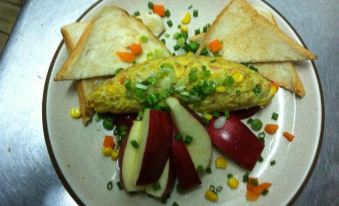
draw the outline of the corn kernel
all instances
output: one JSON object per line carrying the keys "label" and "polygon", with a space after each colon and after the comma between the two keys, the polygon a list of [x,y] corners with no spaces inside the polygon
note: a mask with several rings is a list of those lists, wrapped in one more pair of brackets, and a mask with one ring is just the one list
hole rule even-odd
{"label": "corn kernel", "polygon": [[210,201],[213,202],[214,202],[218,201],[218,197],[216,193],[210,190],[209,190],[205,192],[205,198]]}
{"label": "corn kernel", "polygon": [[180,28],[181,32],[186,33],[188,32],[188,27],[184,25],[180,25],[182,26]]}
{"label": "corn kernel", "polygon": [[218,168],[225,169],[227,166],[227,160],[223,157],[218,157],[215,161],[215,167]]}
{"label": "corn kernel", "polygon": [[111,157],[113,160],[117,160],[119,156],[119,149],[113,149],[111,156]]}
{"label": "corn kernel", "polygon": [[113,149],[110,147],[103,147],[102,150],[103,155],[106,156],[111,156],[112,155]]}
{"label": "corn kernel", "polygon": [[210,114],[206,113],[204,115],[203,113],[203,118],[207,120],[210,120],[214,117]]}
{"label": "corn kernel", "polygon": [[181,20],[181,23],[187,25],[185,24],[189,24],[191,20],[191,16],[189,12],[186,12],[184,16]]}
{"label": "corn kernel", "polygon": [[220,93],[224,93],[226,91],[226,87],[224,86],[220,86],[216,87],[216,92]]}
{"label": "corn kernel", "polygon": [[244,78],[243,75],[237,72],[232,75],[232,76],[234,80],[236,83],[240,83],[243,82]]}
{"label": "corn kernel", "polygon": [[75,119],[77,119],[81,117],[81,112],[80,108],[72,107],[70,110],[70,116]]}
{"label": "corn kernel", "polygon": [[227,185],[232,189],[237,189],[238,185],[239,185],[239,181],[235,178],[234,177],[230,177],[227,181]]}

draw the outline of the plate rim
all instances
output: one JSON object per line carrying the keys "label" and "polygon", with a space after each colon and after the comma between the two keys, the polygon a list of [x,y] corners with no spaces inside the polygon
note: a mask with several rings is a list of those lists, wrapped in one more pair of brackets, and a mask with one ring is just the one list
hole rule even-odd
{"label": "plate rim", "polygon": [[[70,185],[66,179],[56,159],[52,146],[48,129],[47,118],[47,103],[48,87],[51,79],[51,75],[57,58],[64,43],[64,40],[61,40],[54,54],[47,73],[44,85],[43,97],[42,102],[42,117],[43,129],[45,141],[47,148],[48,153],[54,169],[59,179],[63,185],[66,190],[78,205],[85,205],[83,201],[79,197]],[[320,118],[321,124],[320,135],[315,155],[314,156],[311,167],[309,168],[305,177],[302,183],[297,190],[297,191],[288,201],[287,205],[292,205],[298,198],[308,183],[310,179],[317,164],[319,158],[320,152],[322,145],[324,133],[324,122],[325,118],[324,107],[324,96],[319,74],[316,66],[313,60],[309,60],[311,63],[317,79],[318,87],[320,93],[321,119]],[[269,7],[281,17],[287,24],[292,30],[299,40],[303,46],[307,49],[307,47],[300,35],[283,14],[265,0],[260,0]],[[89,8],[84,11],[76,21],[77,23],[81,20],[93,9],[105,0],[99,0],[92,4]]]}

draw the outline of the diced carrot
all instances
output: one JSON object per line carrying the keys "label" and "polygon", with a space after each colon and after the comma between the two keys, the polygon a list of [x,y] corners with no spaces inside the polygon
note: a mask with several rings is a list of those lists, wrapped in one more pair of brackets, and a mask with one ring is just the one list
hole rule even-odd
{"label": "diced carrot", "polygon": [[220,41],[217,39],[210,41],[208,46],[211,52],[215,53],[216,52],[220,51],[222,49],[222,45]]}
{"label": "diced carrot", "polygon": [[165,9],[164,5],[160,4],[154,4],[153,7],[153,12],[157,14],[161,17],[164,17],[165,15]]}
{"label": "diced carrot", "polygon": [[141,44],[137,43],[135,43],[129,46],[129,47],[131,51],[134,55],[138,55],[142,53],[142,49]]}
{"label": "diced carrot", "polygon": [[292,142],[295,136],[290,133],[286,131],[284,133],[283,131],[283,136],[289,141],[291,142],[291,140]]}
{"label": "diced carrot", "polygon": [[116,52],[117,55],[120,59],[121,60],[125,62],[128,62],[129,63],[134,61],[136,57],[135,56],[133,53],[127,52]]}
{"label": "diced carrot", "polygon": [[252,191],[259,196],[259,194],[260,196],[262,192],[267,189],[273,184],[269,182],[265,182],[267,183],[262,183],[256,187],[252,188],[251,191]]}
{"label": "diced carrot", "polygon": [[259,197],[259,195],[258,195],[251,190],[247,190],[246,195],[246,199],[250,201],[256,201]]}
{"label": "diced carrot", "polygon": [[116,145],[115,144],[112,136],[107,135],[104,137],[103,146],[103,147],[112,148]]}
{"label": "diced carrot", "polygon": [[276,133],[277,129],[278,131],[279,126],[276,124],[266,124],[264,129],[266,133],[267,131],[268,134],[272,134]]}

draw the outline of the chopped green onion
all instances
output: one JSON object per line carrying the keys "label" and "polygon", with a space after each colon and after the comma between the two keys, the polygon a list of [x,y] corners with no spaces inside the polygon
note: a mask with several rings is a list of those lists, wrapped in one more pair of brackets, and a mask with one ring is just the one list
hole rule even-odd
{"label": "chopped green onion", "polygon": [[250,64],[249,69],[250,69],[254,71],[258,72],[258,70],[255,66],[251,65]]}
{"label": "chopped green onion", "polygon": [[218,60],[214,59],[210,61],[210,63],[214,63]]}
{"label": "chopped green onion", "polygon": [[275,120],[277,120],[279,116],[279,114],[274,112],[272,115],[272,119]]}
{"label": "chopped green onion", "polygon": [[178,32],[173,35],[173,39],[177,39],[181,37],[182,36],[181,33]]}
{"label": "chopped green onion", "polygon": [[140,83],[138,83],[134,86],[139,89],[146,90],[148,89],[148,86]]}
{"label": "chopped green onion", "polygon": [[140,110],[137,115],[136,121],[137,120],[138,121],[142,120],[142,119],[144,112],[143,110]]}
{"label": "chopped green onion", "polygon": [[132,148],[138,149],[139,147],[139,145],[136,140],[132,140],[131,143],[131,145],[134,147]]}
{"label": "chopped green onion", "polygon": [[165,14],[166,17],[170,17],[171,13],[170,10],[166,9]]}
{"label": "chopped green onion", "polygon": [[251,119],[250,117],[247,121],[247,124],[251,124],[253,121],[252,117]]}
{"label": "chopped green onion", "polygon": [[224,81],[224,86],[229,87],[233,86],[234,82],[234,80],[232,76],[227,76]]}
{"label": "chopped green onion", "polygon": [[139,41],[142,43],[147,43],[148,41],[148,37],[143,35],[141,37],[140,35]]}
{"label": "chopped green onion", "polygon": [[186,41],[184,37],[179,37],[181,38],[177,39],[176,43],[178,44],[176,45],[180,45],[178,46],[183,47],[185,43],[185,41]]}
{"label": "chopped green onion", "polygon": [[209,166],[206,170],[207,173],[210,174],[212,173],[212,171],[210,167]]}
{"label": "chopped green onion", "polygon": [[151,106],[153,106],[158,100],[157,96],[153,93],[152,93],[146,97],[146,102]]}
{"label": "chopped green onion", "polygon": [[170,20],[168,20],[167,23],[168,26],[171,27],[173,26],[173,22]]}
{"label": "chopped green onion", "polygon": [[198,10],[194,9],[196,10],[193,10],[193,17],[198,17]]}
{"label": "chopped green onion", "polygon": [[189,82],[191,83],[197,81],[198,78],[197,74],[197,70],[196,69],[192,69],[189,74]]}
{"label": "chopped green onion", "polygon": [[186,51],[184,52],[189,52],[191,50],[190,45],[185,42],[184,47],[183,45],[183,49]]}
{"label": "chopped green onion", "polygon": [[202,165],[198,165],[197,168],[197,172],[203,172],[203,170],[204,170]]}
{"label": "chopped green onion", "polygon": [[211,71],[207,69],[208,68],[204,65],[203,64],[202,69],[203,77],[206,78],[207,78],[211,76]]}
{"label": "chopped green onion", "polygon": [[210,185],[209,190],[215,192],[215,186],[214,185]]}
{"label": "chopped green onion", "polygon": [[108,190],[112,190],[113,188],[113,182],[111,181],[110,180],[107,184],[107,188]]}
{"label": "chopped green onion", "polygon": [[210,24],[208,24],[203,27],[203,31],[205,34],[210,26]]}
{"label": "chopped green onion", "polygon": [[154,57],[154,56],[153,52],[150,52],[146,54],[147,61],[148,60],[155,58]]}
{"label": "chopped green onion", "polygon": [[215,117],[220,117],[220,113],[216,111],[215,111],[211,113],[213,114],[212,115]]}
{"label": "chopped green onion", "polygon": [[227,120],[230,116],[229,110],[226,110],[225,109],[224,114]]}
{"label": "chopped green onion", "polygon": [[238,98],[241,94],[240,90],[236,90],[236,95]]}
{"label": "chopped green onion", "polygon": [[114,131],[114,133],[116,136],[123,137],[126,135],[127,135],[127,126],[125,125],[118,125]]}
{"label": "chopped green onion", "polygon": [[188,145],[189,144],[193,141],[193,137],[189,135],[186,135],[184,139],[184,143]]}
{"label": "chopped green onion", "polygon": [[133,15],[134,16],[140,16],[140,12],[139,11],[135,11]]}
{"label": "chopped green onion", "polygon": [[190,49],[194,54],[198,49],[200,45],[198,44],[200,43],[195,42],[190,42],[189,45]]}
{"label": "chopped green onion", "polygon": [[249,173],[248,172],[243,175],[243,180],[241,180],[245,183],[248,182],[249,178]]}
{"label": "chopped green onion", "polygon": [[217,194],[218,193],[222,191],[222,186],[218,186],[216,189]]}
{"label": "chopped green onion", "polygon": [[176,202],[173,202],[172,206],[178,206],[180,205]]}
{"label": "chopped green onion", "polygon": [[258,135],[259,138],[265,138],[265,132],[260,132]]}
{"label": "chopped green onion", "polygon": [[262,91],[262,88],[260,84],[257,84],[253,90],[251,91],[253,91],[255,95],[259,95]]}
{"label": "chopped green onion", "polygon": [[200,33],[200,29],[196,29],[195,31],[195,35],[201,34]]}
{"label": "chopped green onion", "polygon": [[200,54],[200,55],[205,56],[209,56],[209,52],[207,48],[203,48]]}
{"label": "chopped green onion", "polygon": [[113,121],[112,119],[107,118],[105,119],[104,119],[103,123],[103,127],[107,130],[112,130],[114,128]]}
{"label": "chopped green onion", "polygon": [[183,138],[181,134],[179,133],[178,132],[175,136],[175,138],[177,141],[181,141]]}
{"label": "chopped green onion", "polygon": [[253,120],[250,124],[251,128],[256,131],[258,131],[262,128],[263,124],[260,119],[253,119]]}
{"label": "chopped green onion", "polygon": [[262,160],[264,160],[262,156],[260,155],[258,159],[259,164],[260,163],[264,161]]}
{"label": "chopped green onion", "polygon": [[170,36],[169,32],[168,34],[167,32],[165,35],[165,38],[169,38]]}
{"label": "chopped green onion", "polygon": [[154,4],[152,2],[148,2],[148,7],[149,9],[153,9]]}
{"label": "chopped green onion", "polygon": [[187,8],[189,9],[192,9],[193,5],[191,5]]}
{"label": "chopped green onion", "polygon": [[152,185],[152,189],[155,191],[157,191],[161,189],[161,186],[159,182],[154,183]]}
{"label": "chopped green onion", "polygon": [[166,40],[165,39],[161,39],[161,41],[165,44],[166,44]]}
{"label": "chopped green onion", "polygon": [[175,51],[179,50],[181,47],[178,45],[176,45],[173,47]]}
{"label": "chopped green onion", "polygon": [[120,181],[116,183],[119,189],[122,190],[123,188]]}
{"label": "chopped green onion", "polygon": [[234,176],[232,175],[234,174],[231,173],[227,174],[227,176],[228,180],[230,178]]}
{"label": "chopped green onion", "polygon": [[270,192],[268,191],[270,190],[264,189],[261,194],[265,196],[266,195]]}
{"label": "chopped green onion", "polygon": [[271,162],[270,160],[270,165],[273,166],[277,163],[275,162],[277,161],[273,160]]}

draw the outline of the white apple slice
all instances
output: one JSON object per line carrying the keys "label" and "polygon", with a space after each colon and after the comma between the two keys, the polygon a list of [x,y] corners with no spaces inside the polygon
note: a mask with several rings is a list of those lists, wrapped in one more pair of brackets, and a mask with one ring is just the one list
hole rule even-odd
{"label": "white apple slice", "polygon": [[138,151],[137,149],[133,147],[131,142],[134,141],[139,142],[140,140],[140,134],[142,130],[142,126],[143,126],[141,121],[135,121],[133,124],[126,143],[122,147],[124,148],[121,164],[121,174],[122,182],[124,187],[127,192],[140,191],[145,189],[145,187],[143,186],[137,186],[136,183],[139,172],[139,169],[137,169],[137,164],[136,164],[138,156]]}
{"label": "white apple slice", "polygon": [[165,166],[163,171],[162,174],[157,182],[153,184],[146,186],[145,191],[147,192],[146,193],[158,198],[165,198],[168,196],[172,189],[174,184],[175,178],[173,163],[168,159]]}
{"label": "white apple slice", "polygon": [[178,130],[180,134],[184,137],[187,135],[193,137],[192,142],[186,145],[188,151],[190,155],[194,165],[196,168],[203,167],[203,169],[207,169],[210,164],[212,156],[212,144],[208,133],[203,125],[191,114],[184,108],[176,98],[170,97],[165,100],[171,110],[171,115]]}

